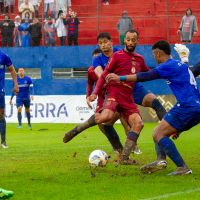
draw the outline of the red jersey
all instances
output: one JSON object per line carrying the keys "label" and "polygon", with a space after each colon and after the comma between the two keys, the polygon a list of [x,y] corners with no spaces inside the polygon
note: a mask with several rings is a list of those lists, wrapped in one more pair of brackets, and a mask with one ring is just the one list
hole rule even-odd
{"label": "red jersey", "polygon": [[[110,57],[110,58],[108,63],[104,71],[98,81],[97,84],[93,93],[95,94],[99,94],[99,92],[103,86],[104,85],[106,76],[110,73],[114,73],[120,76],[134,74],[140,72],[144,72],[149,71],[149,69],[146,65],[144,59],[140,54],[134,53],[129,53],[123,50],[121,50],[116,52]],[[127,91],[128,87],[132,95],[132,90],[134,86],[134,82],[127,82],[121,81],[119,82],[109,82],[107,86],[107,88],[112,88],[114,87],[119,89],[123,89],[123,88]]]}
{"label": "red jersey", "polygon": [[87,97],[91,95],[93,90],[93,88],[95,85],[98,79],[98,78],[94,70],[94,68],[92,65],[90,68],[89,66],[87,73],[88,77],[86,91],[86,95]]}

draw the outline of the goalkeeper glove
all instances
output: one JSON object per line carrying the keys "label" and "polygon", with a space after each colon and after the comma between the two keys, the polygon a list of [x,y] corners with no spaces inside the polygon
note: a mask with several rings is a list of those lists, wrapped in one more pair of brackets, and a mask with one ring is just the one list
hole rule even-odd
{"label": "goalkeeper glove", "polygon": [[189,55],[190,51],[189,50],[185,45],[181,44],[175,44],[174,50],[175,48],[175,50],[178,54],[182,62],[187,63],[189,62]]}

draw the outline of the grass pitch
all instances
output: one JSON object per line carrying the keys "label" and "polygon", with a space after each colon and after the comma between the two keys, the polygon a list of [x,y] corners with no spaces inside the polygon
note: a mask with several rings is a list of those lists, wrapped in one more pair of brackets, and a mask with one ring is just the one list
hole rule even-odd
{"label": "grass pitch", "polygon": [[[156,124],[150,123],[145,125],[139,140],[139,146],[143,153],[140,155],[134,155],[134,158],[138,160],[140,164],[137,166],[118,166],[113,162],[115,155],[105,137],[96,127],[90,128],[82,133],[67,144],[62,143],[62,139],[65,132],[73,127],[73,124],[63,125],[65,124],[33,124],[33,129],[32,131],[24,124],[22,129],[17,129],[15,124],[7,124],[7,141],[10,148],[6,149],[0,148],[0,187],[14,191],[15,193],[13,200],[78,200],[82,199],[99,200],[134,200],[138,199],[143,200],[170,199],[177,200],[200,199],[200,147],[199,143],[200,139],[200,125],[197,126],[185,133],[175,142],[189,167],[193,170],[193,175],[170,177],[166,175],[175,169],[175,165],[169,160],[167,169],[150,175],[141,173],[139,167],[155,159],[154,147],[152,139],[152,133],[153,129]],[[88,162],[88,156],[94,149],[101,149],[108,153],[112,157],[106,167],[94,169],[91,171]],[[123,144],[125,139],[123,128],[119,125],[115,125]]]}

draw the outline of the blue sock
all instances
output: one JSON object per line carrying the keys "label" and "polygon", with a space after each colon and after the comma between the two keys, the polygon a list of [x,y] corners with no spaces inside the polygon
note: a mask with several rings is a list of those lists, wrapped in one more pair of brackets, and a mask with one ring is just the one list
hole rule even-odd
{"label": "blue sock", "polygon": [[30,112],[26,112],[27,120],[28,120],[28,124],[30,124],[30,120],[31,116],[30,117]]}
{"label": "blue sock", "polygon": [[134,141],[136,144],[139,136],[139,134],[138,134],[133,131],[129,131],[127,135],[127,138],[130,140]]}
{"label": "blue sock", "polygon": [[158,144],[170,158],[177,166],[177,167],[181,167],[185,166],[185,162],[184,162],[182,157],[181,156],[172,140],[167,137],[165,137],[159,140]]}
{"label": "blue sock", "polygon": [[0,121],[0,127],[1,139],[1,143],[5,143],[6,141],[6,122],[5,118],[1,118]]}
{"label": "blue sock", "polygon": [[166,154],[162,148],[158,145],[159,144],[155,142],[155,149],[157,156],[157,160],[165,160],[166,158]]}
{"label": "blue sock", "polygon": [[163,120],[162,119],[166,113],[167,113],[165,109],[162,105],[158,99],[154,99],[152,103],[152,107],[155,111],[159,120]]}
{"label": "blue sock", "polygon": [[22,116],[21,112],[18,112],[17,119],[18,117],[18,122],[21,127],[22,124]]}

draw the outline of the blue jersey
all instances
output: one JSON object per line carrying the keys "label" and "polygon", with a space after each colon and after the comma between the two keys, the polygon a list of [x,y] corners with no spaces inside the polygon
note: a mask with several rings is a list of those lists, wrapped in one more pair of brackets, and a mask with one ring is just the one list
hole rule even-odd
{"label": "blue jersey", "polygon": [[155,70],[157,71],[160,76],[160,78],[167,79],[167,82],[176,98],[178,103],[183,104],[191,105],[195,102],[199,102],[200,100],[200,95],[198,90],[196,81],[192,73],[186,64],[183,63],[177,60],[172,59],[168,59],[165,63],[160,64]]}
{"label": "blue jersey", "polygon": [[12,64],[11,60],[6,54],[1,51],[0,52],[0,92],[4,92],[4,88],[5,76],[5,68],[11,66]]}
{"label": "blue jersey", "polygon": [[[92,66],[95,68],[99,66],[101,66],[103,70],[104,70],[108,62],[109,58],[109,57],[106,56],[102,53],[101,52],[98,56],[94,57],[92,62]],[[120,50],[119,48],[114,47],[113,49],[113,53]]]}
{"label": "blue jersey", "polygon": [[19,88],[19,91],[17,95],[17,98],[26,99],[30,99],[30,94],[31,94],[33,90],[32,86],[33,88],[33,84],[31,78],[27,76],[25,76],[22,78],[21,79],[18,75],[17,80]]}

